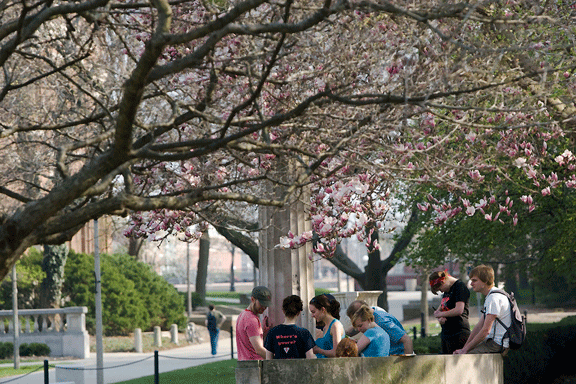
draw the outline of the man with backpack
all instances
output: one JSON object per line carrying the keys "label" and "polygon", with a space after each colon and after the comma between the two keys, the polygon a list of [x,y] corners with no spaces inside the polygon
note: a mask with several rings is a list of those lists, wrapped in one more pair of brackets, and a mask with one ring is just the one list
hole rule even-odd
{"label": "man with backpack", "polygon": [[484,265],[479,265],[471,270],[470,275],[470,283],[474,292],[479,292],[486,296],[483,310],[478,323],[476,324],[463,348],[455,351],[454,354],[479,353],[500,353],[509,348],[510,344],[510,338],[506,331],[511,327],[512,319],[511,312],[512,304],[517,311],[517,306],[509,300],[509,295],[504,292],[494,287],[494,271],[492,267]]}
{"label": "man with backpack", "polygon": [[217,347],[220,327],[221,327],[222,323],[226,320],[226,316],[219,311],[215,309],[214,305],[210,304],[209,307],[209,311],[206,317],[205,323],[210,335],[211,349],[212,355],[216,355],[217,351]]}

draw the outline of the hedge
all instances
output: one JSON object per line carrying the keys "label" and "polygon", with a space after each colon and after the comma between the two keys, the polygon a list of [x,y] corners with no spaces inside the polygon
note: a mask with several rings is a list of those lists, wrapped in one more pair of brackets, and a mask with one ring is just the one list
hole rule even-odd
{"label": "hedge", "polygon": [[[527,324],[527,337],[525,342],[519,350],[511,350],[504,358],[504,384],[511,384],[572,383],[576,383],[576,366],[573,362],[573,355],[576,345],[576,316],[563,319],[560,323],[548,324]],[[415,354],[441,354],[441,343],[439,335],[434,337],[418,338],[413,341]]]}
{"label": "hedge", "polygon": [[[47,345],[43,343],[22,343],[19,347],[19,354],[24,357],[31,356],[48,356],[51,351]],[[0,342],[0,359],[7,359],[13,357],[14,346],[12,342]]]}

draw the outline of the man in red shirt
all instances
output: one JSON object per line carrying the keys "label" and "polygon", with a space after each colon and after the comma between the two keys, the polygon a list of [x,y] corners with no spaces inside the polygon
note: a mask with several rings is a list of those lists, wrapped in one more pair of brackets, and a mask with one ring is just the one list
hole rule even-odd
{"label": "man in red shirt", "polygon": [[[266,355],[266,351],[263,345],[263,330],[259,319],[259,315],[263,314],[266,309],[271,305],[271,292],[266,286],[257,286],[252,291],[251,298],[251,302],[247,309],[238,316],[236,324],[236,341],[238,352],[238,360],[260,360],[264,359]],[[265,323],[266,329],[270,326]]]}

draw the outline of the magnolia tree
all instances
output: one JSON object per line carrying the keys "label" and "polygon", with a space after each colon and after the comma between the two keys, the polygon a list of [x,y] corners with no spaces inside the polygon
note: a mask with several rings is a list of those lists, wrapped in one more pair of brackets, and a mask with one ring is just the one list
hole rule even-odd
{"label": "magnolia tree", "polygon": [[[338,1],[290,1],[282,3],[254,0],[222,2],[155,0],[151,2],[94,0],[72,3],[2,1],[0,31],[0,148],[2,152],[0,238],[0,276],[4,276],[27,247],[36,244],[58,244],[70,238],[83,224],[102,215],[134,215],[128,236],[141,236],[178,231],[191,240],[201,235],[192,225],[208,221],[218,224],[223,213],[240,212],[253,205],[285,206],[305,187],[313,191],[309,212],[316,233],[315,252],[330,257],[341,238],[355,234],[368,240],[387,210],[387,192],[397,179],[432,184],[464,196],[477,185],[512,177],[510,170],[520,170],[522,179],[530,180],[524,200],[529,208],[536,195],[550,195],[559,185],[574,187],[573,160],[568,134],[574,108],[568,103],[574,88],[573,34],[569,23],[571,8],[561,3],[541,5],[537,2],[471,3],[402,2]],[[439,224],[458,213],[476,214],[483,211],[487,219],[514,222],[514,206],[501,195],[479,200],[432,201],[421,208],[437,210]],[[289,234],[281,246],[297,247],[315,238],[311,233]],[[555,165],[553,170],[540,167],[545,161]],[[492,213],[501,204],[504,214]]]}

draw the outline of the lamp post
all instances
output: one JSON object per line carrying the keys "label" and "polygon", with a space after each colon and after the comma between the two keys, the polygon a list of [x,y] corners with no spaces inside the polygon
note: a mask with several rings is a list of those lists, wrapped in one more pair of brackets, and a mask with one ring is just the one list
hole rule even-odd
{"label": "lamp post", "polygon": [[230,249],[231,255],[231,259],[230,274],[231,278],[230,285],[230,292],[234,292],[235,290],[235,273],[234,261],[235,251],[235,247],[233,244]]}
{"label": "lamp post", "polygon": [[13,339],[13,343],[14,369],[20,369],[19,341],[19,321],[18,317],[17,286],[17,282],[16,265],[14,264],[12,268],[12,285],[13,313],[14,335]]}
{"label": "lamp post", "polygon": [[95,305],[96,339],[96,348],[97,356],[96,360],[97,370],[96,372],[97,384],[104,384],[103,359],[103,334],[102,311],[102,302],[101,279],[99,245],[98,220],[94,218],[94,253],[95,275]]}

